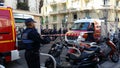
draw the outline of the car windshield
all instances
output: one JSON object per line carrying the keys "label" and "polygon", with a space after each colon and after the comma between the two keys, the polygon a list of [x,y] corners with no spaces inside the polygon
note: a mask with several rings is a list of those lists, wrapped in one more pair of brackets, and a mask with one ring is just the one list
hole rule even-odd
{"label": "car windshield", "polygon": [[80,22],[78,23],[74,23],[74,24],[71,29],[74,30],[87,30],[88,27],[90,23],[88,22]]}

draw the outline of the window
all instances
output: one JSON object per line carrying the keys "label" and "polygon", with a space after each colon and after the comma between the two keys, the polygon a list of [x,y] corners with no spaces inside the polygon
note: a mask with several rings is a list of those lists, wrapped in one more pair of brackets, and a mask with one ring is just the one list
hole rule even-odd
{"label": "window", "polygon": [[119,6],[119,2],[120,2],[119,0],[116,1],[116,6]]}
{"label": "window", "polygon": [[56,29],[57,28],[57,24],[53,24],[53,29]]}
{"label": "window", "polygon": [[46,29],[48,29],[48,25],[46,25]]}
{"label": "window", "polygon": [[18,3],[22,2],[23,3],[28,3],[28,0],[17,0]]}
{"label": "window", "polygon": [[46,10],[47,13],[47,7],[45,8]]}
{"label": "window", "polygon": [[80,23],[75,23],[72,27],[71,29],[74,30],[87,30],[90,23],[88,22],[78,22]]}
{"label": "window", "polygon": [[46,16],[46,21],[44,22],[48,23],[48,16]]}
{"label": "window", "polygon": [[85,17],[90,18],[90,16],[89,11],[86,11],[85,13]]}
{"label": "window", "polygon": [[57,6],[55,4],[53,7],[53,11],[57,11]]}
{"label": "window", "polygon": [[57,15],[53,16],[53,22],[56,22],[57,20],[57,16],[55,16]]}
{"label": "window", "polygon": [[17,9],[25,10],[29,10],[28,1],[29,0],[17,0]]}
{"label": "window", "polygon": [[63,4],[63,10],[66,10],[66,4]]}
{"label": "window", "polygon": [[46,20],[48,20],[48,16],[46,16]]}
{"label": "window", "polygon": [[73,20],[77,20],[77,14],[73,14]]}
{"label": "window", "polygon": [[104,5],[109,5],[107,4],[111,1],[109,0],[104,0]]}

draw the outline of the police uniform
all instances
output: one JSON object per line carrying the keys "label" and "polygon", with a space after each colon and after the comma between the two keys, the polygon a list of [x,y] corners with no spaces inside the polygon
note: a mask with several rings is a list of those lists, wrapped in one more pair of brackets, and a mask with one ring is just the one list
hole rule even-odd
{"label": "police uniform", "polygon": [[39,55],[40,43],[44,43],[42,44],[47,43],[42,39],[41,38],[39,34],[35,28],[26,28],[23,33],[22,36],[22,42],[24,43],[25,47],[25,58],[27,62],[28,66],[28,68],[40,68],[40,60]]}

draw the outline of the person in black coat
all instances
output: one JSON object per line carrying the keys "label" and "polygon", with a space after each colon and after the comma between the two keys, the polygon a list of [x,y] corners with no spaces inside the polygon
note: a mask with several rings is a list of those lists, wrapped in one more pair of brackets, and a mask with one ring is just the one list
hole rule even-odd
{"label": "person in black coat", "polygon": [[31,18],[29,18],[25,20],[25,24],[27,28],[23,31],[22,37],[22,41],[26,47],[25,48],[25,57],[28,67],[29,68],[40,68],[40,60],[39,55],[40,43],[43,44],[49,43],[50,42],[46,42],[45,39],[42,38],[36,29],[34,23],[36,22]]}
{"label": "person in black coat", "polygon": [[87,31],[88,31],[88,35],[87,40],[88,41],[92,42],[95,41],[94,36],[94,27],[91,25],[90,25]]}

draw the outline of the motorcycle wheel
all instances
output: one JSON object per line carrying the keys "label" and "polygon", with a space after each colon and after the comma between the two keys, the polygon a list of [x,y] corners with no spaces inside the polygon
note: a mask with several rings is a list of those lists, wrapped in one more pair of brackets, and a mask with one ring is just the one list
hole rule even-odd
{"label": "motorcycle wheel", "polygon": [[119,60],[119,53],[117,52],[113,52],[115,53],[111,55],[110,58],[112,62],[117,63]]}
{"label": "motorcycle wheel", "polygon": [[95,66],[83,67],[86,68],[99,68],[96,64]]}
{"label": "motorcycle wheel", "polygon": [[51,58],[48,58],[45,62],[45,67],[49,68],[53,68],[54,64]]}
{"label": "motorcycle wheel", "polygon": [[5,66],[6,62],[5,64],[5,57],[0,57],[0,64]]}

